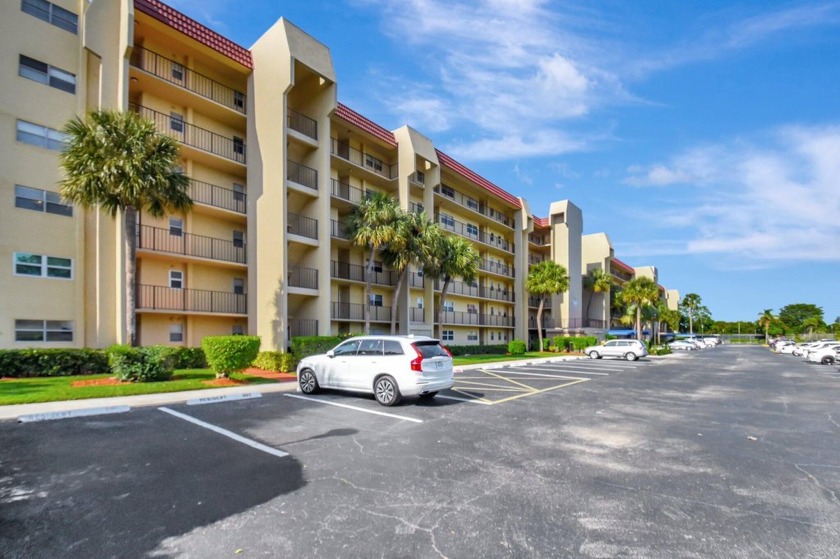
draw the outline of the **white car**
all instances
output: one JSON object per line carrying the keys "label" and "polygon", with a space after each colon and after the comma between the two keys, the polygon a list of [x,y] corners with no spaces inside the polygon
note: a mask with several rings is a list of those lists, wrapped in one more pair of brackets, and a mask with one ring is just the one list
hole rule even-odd
{"label": "white car", "polygon": [[833,341],[831,342],[822,342],[818,343],[812,347],[805,349],[802,353],[802,357],[807,360],[810,360],[810,354],[817,352],[821,352],[828,349],[829,350],[836,351],[840,346],[840,342]]}
{"label": "white car", "polygon": [[703,341],[707,343],[708,345],[710,342],[712,346],[716,346],[722,344],[722,341],[720,337],[716,336],[706,336],[702,337]]}
{"label": "white car", "polygon": [[784,354],[793,354],[794,350],[796,350],[798,346],[794,343],[789,343],[791,344],[786,344],[781,346],[779,349],[779,353]]}
{"label": "white car", "polygon": [[593,359],[599,359],[603,357],[610,357],[623,358],[632,361],[648,355],[646,347],[640,341],[633,339],[619,340],[607,340],[603,345],[595,346],[590,346],[584,349],[584,353]]}
{"label": "white car", "polygon": [[840,346],[835,345],[834,347],[828,347],[808,352],[806,359],[808,362],[820,363],[824,365],[830,365],[838,362],[838,353]]}
{"label": "white car", "polygon": [[[795,346],[795,342],[788,340],[781,340],[776,342],[776,343],[772,345],[774,351],[778,353],[783,353],[782,348],[789,346]],[[792,347],[789,350],[792,351]]]}
{"label": "white car", "polygon": [[684,340],[677,340],[670,343],[669,346],[672,350],[679,350],[692,351],[698,349],[695,344]]}
{"label": "white car", "polygon": [[441,390],[449,389],[454,385],[453,360],[448,350],[435,339],[423,336],[362,336],[346,340],[325,354],[306,357],[298,364],[297,371],[300,390],[306,394],[311,394],[322,388],[334,389],[373,394],[380,405],[393,406],[405,396],[418,396],[422,399],[432,398]]}

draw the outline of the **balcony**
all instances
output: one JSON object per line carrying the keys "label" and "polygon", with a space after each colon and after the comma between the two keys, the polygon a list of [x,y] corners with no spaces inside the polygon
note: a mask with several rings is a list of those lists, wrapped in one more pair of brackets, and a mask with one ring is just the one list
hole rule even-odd
{"label": "balcony", "polygon": [[529,265],[535,265],[548,259],[545,258],[540,256],[539,256],[529,255]]}
{"label": "balcony", "polygon": [[287,124],[288,128],[306,136],[317,142],[318,138],[317,121],[292,109],[287,109]]}
{"label": "balcony", "polygon": [[[366,282],[365,273],[365,267],[363,266],[333,260],[331,263],[331,278],[350,280],[351,281]],[[374,270],[371,273],[372,283],[378,285],[395,286],[398,279],[398,275],[395,271],[387,270],[382,270],[378,271]]]}
{"label": "balcony", "polygon": [[179,118],[174,117],[134,103],[129,103],[129,108],[141,116],[153,122],[159,132],[177,140],[183,144],[244,165],[246,161],[246,146],[243,140],[236,138],[229,138],[190,124]]}
{"label": "balcony", "polygon": [[145,285],[138,285],[136,310],[154,310],[207,313],[247,315],[247,298],[246,294],[190,289],[180,289],[163,286]]}
{"label": "balcony", "polygon": [[137,248],[151,251],[230,262],[241,264],[246,264],[246,249],[243,243],[236,243],[222,239],[186,233],[173,234],[171,229],[167,229],[150,226],[142,225],[139,227]]}
{"label": "balcony", "polygon": [[421,273],[417,272],[409,272],[409,283],[410,287],[423,288],[425,284],[424,277]]}
{"label": "balcony", "polygon": [[318,276],[318,270],[314,269],[294,266],[288,269],[288,276],[287,285],[290,287],[317,290],[319,289]]}
{"label": "balcony", "polygon": [[351,240],[351,237],[347,230],[346,224],[336,220],[331,220],[331,237],[346,240]]}
{"label": "balcony", "polygon": [[318,319],[297,319],[289,318],[287,331],[289,340],[294,337],[305,336],[318,336]]}
{"label": "balcony", "polygon": [[500,236],[493,233],[489,233],[479,230],[478,226],[473,224],[467,224],[460,222],[445,214],[436,214],[435,221],[444,229],[453,232],[470,240],[477,241],[489,246],[497,248],[510,253],[514,253],[515,245],[505,240]]}
{"label": "balcony", "polygon": [[348,141],[331,138],[331,151],[332,155],[349,162],[372,173],[389,180],[397,178],[397,164],[392,165],[385,163],[379,158],[371,154],[359,150],[350,146]]}
{"label": "balcony", "polygon": [[290,181],[316,191],[318,190],[318,171],[294,161],[288,159],[287,164],[287,173],[286,178]]}
{"label": "balcony", "polygon": [[305,216],[292,213],[287,214],[287,233],[315,240],[318,240],[318,220]]}
{"label": "balcony", "polygon": [[348,202],[354,205],[357,205],[369,195],[367,191],[352,186],[336,179],[331,179],[331,196]]}
{"label": "balcony", "polygon": [[[364,305],[351,303],[331,302],[331,318],[335,320],[341,320],[364,321]],[[369,306],[370,310],[370,320],[377,322],[391,322],[391,307],[377,306]]]}
{"label": "balcony", "polygon": [[425,309],[417,307],[410,307],[409,310],[410,311],[409,316],[410,321],[415,322],[425,322]]}
{"label": "balcony", "polygon": [[133,47],[130,59],[131,65],[166,81],[242,114],[246,114],[246,97],[244,93],[233,89],[158,54],[142,47]]}
{"label": "balcony", "polygon": [[195,202],[243,214],[247,212],[246,194],[245,192],[229,189],[204,182],[190,179],[190,189],[189,194],[191,199]]}
{"label": "balcony", "polygon": [[465,325],[503,327],[513,327],[513,317],[509,317],[498,315],[479,314],[474,312],[450,311],[443,311],[442,324]]}
{"label": "balcony", "polygon": [[457,191],[446,185],[442,185],[435,188],[436,194],[449,199],[459,206],[464,207],[505,226],[512,228],[511,222],[512,220],[500,212],[488,207],[483,203],[476,199]]}
{"label": "balcony", "polygon": [[[558,324],[554,318],[544,316],[542,319],[542,325],[543,329],[555,329],[557,328],[556,324]],[[536,317],[529,317],[529,329],[536,329],[537,327]]]}
{"label": "balcony", "polygon": [[[473,285],[458,281],[451,281],[448,287],[448,294],[469,296],[474,297],[478,297],[480,292],[479,285]],[[440,291],[442,288],[443,282],[439,280],[435,282],[435,290]]]}
{"label": "balcony", "polygon": [[425,210],[424,206],[421,204],[413,202],[409,202],[409,212],[417,214],[422,214]]}
{"label": "balcony", "polygon": [[481,286],[479,293],[480,297],[492,299],[505,302],[515,302],[515,297],[512,290],[504,289],[496,289],[492,286],[488,288]]}
{"label": "balcony", "polygon": [[[529,295],[528,302],[529,307],[538,308],[540,301],[540,297],[530,296]],[[552,301],[550,297],[547,297],[543,309],[552,309]]]}
{"label": "balcony", "polygon": [[493,262],[482,258],[479,263],[479,269],[488,272],[508,277],[515,277],[515,271],[513,267],[497,262]]}
{"label": "balcony", "polygon": [[541,246],[545,246],[550,245],[550,241],[548,237],[541,235],[529,234],[529,242],[536,245]]}

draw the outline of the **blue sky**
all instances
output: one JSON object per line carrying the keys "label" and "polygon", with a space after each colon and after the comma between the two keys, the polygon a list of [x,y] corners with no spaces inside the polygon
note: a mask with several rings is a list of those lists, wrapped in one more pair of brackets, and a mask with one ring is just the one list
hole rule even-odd
{"label": "blue sky", "polygon": [[407,123],[431,138],[440,148],[511,193],[525,197],[535,215],[545,216],[552,200],[569,199],[583,209],[585,233],[608,232],[618,258],[634,266],[656,265],[663,285],[699,295],[719,320],[754,320],[763,309],[810,302],[822,307],[830,323],[840,312],[840,2],[681,1],[398,0],[169,0],[170,4],[248,48],[276,19],[285,17],[330,47],[338,79],[340,100],[390,130]]}

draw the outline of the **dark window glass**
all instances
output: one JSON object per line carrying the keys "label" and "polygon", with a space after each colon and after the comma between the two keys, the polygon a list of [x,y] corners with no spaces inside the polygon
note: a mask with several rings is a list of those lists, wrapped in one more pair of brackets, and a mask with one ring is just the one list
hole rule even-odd
{"label": "dark window glass", "polygon": [[399,341],[393,340],[384,340],[384,355],[402,355],[405,354]]}
{"label": "dark window glass", "polygon": [[338,356],[341,355],[355,355],[358,349],[360,342],[359,340],[353,340],[344,343],[338,346],[334,350],[334,355]]}
{"label": "dark window glass", "polygon": [[421,354],[425,358],[429,358],[441,356],[449,357],[448,353],[445,350],[437,341],[419,341],[412,344]]}

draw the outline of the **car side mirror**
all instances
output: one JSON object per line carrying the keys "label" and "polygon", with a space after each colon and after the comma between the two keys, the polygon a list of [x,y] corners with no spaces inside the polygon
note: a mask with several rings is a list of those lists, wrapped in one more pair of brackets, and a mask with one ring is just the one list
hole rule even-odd
{"label": "car side mirror", "polygon": [[335,354],[334,350],[331,349],[326,352],[326,355],[330,358],[334,358]]}

